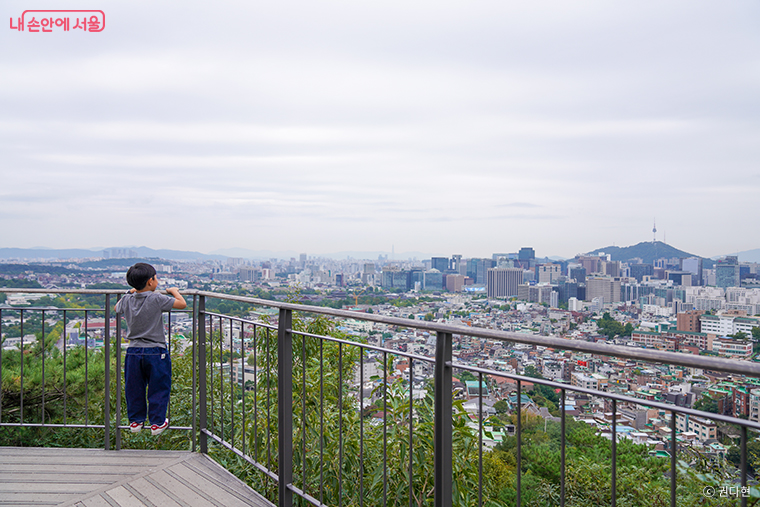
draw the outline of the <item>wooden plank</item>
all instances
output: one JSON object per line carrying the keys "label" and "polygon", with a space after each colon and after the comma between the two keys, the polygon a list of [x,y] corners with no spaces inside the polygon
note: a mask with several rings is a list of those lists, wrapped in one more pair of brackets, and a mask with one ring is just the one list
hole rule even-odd
{"label": "wooden plank", "polygon": [[23,483],[0,483],[0,496],[4,496],[8,492],[18,492],[37,491],[46,492],[44,491],[67,493],[76,493],[83,494],[91,491],[101,484],[89,485],[85,484],[57,483],[21,482]]}
{"label": "wooden plank", "polygon": [[218,463],[207,455],[197,454],[190,459],[183,462],[183,465],[189,468],[195,473],[205,476],[210,480],[215,482],[228,488],[255,505],[268,506],[273,506],[273,504],[235,475],[231,473]]}
{"label": "wooden plank", "polygon": [[136,455],[124,454],[123,456],[115,455],[71,456],[55,454],[49,455],[13,456],[0,456],[0,466],[12,466],[18,464],[29,464],[44,465],[52,460],[58,462],[64,462],[71,465],[89,466],[112,465],[120,463],[127,465],[150,467],[156,466],[173,461],[183,455],[168,457],[148,457],[140,455]]}
{"label": "wooden plank", "polygon": [[111,484],[131,475],[129,474],[108,474],[100,472],[91,471],[87,473],[74,471],[69,467],[66,472],[57,473],[19,472],[0,472],[0,483],[9,482],[26,482],[53,483],[57,482],[99,484]]}
{"label": "wooden plank", "polygon": [[250,503],[233,492],[217,483],[205,477],[194,472],[183,464],[179,464],[168,469],[167,472],[178,477],[198,488],[227,507],[249,507]]}
{"label": "wooden plank", "polygon": [[25,504],[36,505],[56,505],[77,498],[76,494],[41,492],[25,492],[21,493],[9,492],[4,492],[0,498],[0,505],[21,505]]}
{"label": "wooden plank", "polygon": [[147,505],[137,498],[123,486],[119,486],[116,488],[109,490],[106,494],[118,503],[119,506],[124,507],[144,507]]}
{"label": "wooden plank", "polygon": [[144,478],[139,478],[129,483],[129,486],[134,489],[141,492],[146,498],[149,498],[151,503],[158,507],[182,507],[182,504],[178,503],[165,492],[148,481]]}
{"label": "wooden plank", "polygon": [[99,458],[113,458],[119,460],[127,458],[134,459],[146,459],[150,460],[159,459],[173,459],[190,454],[190,451],[154,451],[148,450],[126,449],[119,451],[106,451],[102,449],[78,449],[56,448],[21,447],[0,447],[0,460],[9,459],[42,457],[49,458],[55,456],[65,457],[67,459],[73,459],[82,458],[86,459]]}
{"label": "wooden plank", "polygon": [[[105,474],[128,475],[132,475],[151,470],[141,466],[121,465],[116,464],[112,465],[88,466],[78,465],[78,466],[59,464],[38,465],[24,464],[11,466],[14,472],[25,473],[66,473],[76,469],[78,473],[87,474],[96,474],[100,472]],[[4,471],[9,469],[0,465],[0,476],[4,476]]]}
{"label": "wooden plank", "polygon": [[165,491],[171,492],[172,497],[179,501],[192,506],[201,506],[216,505],[220,507],[224,507],[205,496],[199,491],[179,481],[162,470],[146,477],[146,480],[155,486]]}
{"label": "wooden plank", "polygon": [[75,507],[111,507],[111,504],[109,503],[99,495],[90,497],[75,505]]}

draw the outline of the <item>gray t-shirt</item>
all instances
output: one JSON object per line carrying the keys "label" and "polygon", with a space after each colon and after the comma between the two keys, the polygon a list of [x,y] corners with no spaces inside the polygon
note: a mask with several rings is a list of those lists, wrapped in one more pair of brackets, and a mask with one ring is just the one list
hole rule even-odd
{"label": "gray t-shirt", "polygon": [[166,347],[163,322],[162,312],[170,310],[173,306],[175,298],[150,291],[128,294],[120,299],[115,308],[117,313],[123,313],[128,327],[127,337],[130,342],[128,347]]}

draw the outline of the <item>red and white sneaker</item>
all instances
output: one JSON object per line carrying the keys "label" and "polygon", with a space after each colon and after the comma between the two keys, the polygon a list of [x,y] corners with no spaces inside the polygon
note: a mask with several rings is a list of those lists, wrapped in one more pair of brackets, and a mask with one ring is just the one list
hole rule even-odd
{"label": "red and white sneaker", "polygon": [[151,427],[151,434],[154,436],[160,435],[163,431],[169,427],[169,419],[167,418],[162,425],[158,425],[154,424]]}
{"label": "red and white sneaker", "polygon": [[141,422],[131,422],[129,426],[131,432],[133,433],[137,433],[141,431],[145,423]]}

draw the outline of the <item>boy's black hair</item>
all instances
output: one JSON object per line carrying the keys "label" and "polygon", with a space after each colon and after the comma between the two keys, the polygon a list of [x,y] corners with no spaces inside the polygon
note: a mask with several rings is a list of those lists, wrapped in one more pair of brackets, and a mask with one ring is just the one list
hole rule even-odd
{"label": "boy's black hair", "polygon": [[127,272],[126,277],[128,284],[137,290],[141,290],[144,289],[148,281],[156,275],[156,270],[152,265],[145,263],[136,263],[135,265],[131,266]]}

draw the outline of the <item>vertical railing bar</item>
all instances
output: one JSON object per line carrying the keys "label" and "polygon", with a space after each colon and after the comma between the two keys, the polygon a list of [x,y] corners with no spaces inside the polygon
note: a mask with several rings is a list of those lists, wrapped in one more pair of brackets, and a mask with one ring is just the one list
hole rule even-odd
{"label": "vertical railing bar", "polygon": [[20,345],[21,355],[20,362],[21,366],[20,371],[20,421],[22,425],[24,421],[24,365],[25,361],[24,348],[24,311],[22,308],[20,311]]}
{"label": "vertical railing bar", "polygon": [[324,365],[324,340],[320,339],[320,418],[320,465],[319,463],[320,471],[320,503],[324,503]]}
{"label": "vertical railing bar", "polygon": [[565,419],[566,415],[566,392],[564,388],[561,391],[561,463],[560,486],[560,507],[565,507],[565,485],[566,463],[566,423]]}
{"label": "vertical railing bar", "polygon": [[[0,378],[2,378],[2,353],[4,345],[2,341],[1,332],[0,333]],[[0,423],[2,423],[2,404],[3,398],[2,389],[0,389]],[[2,308],[0,308],[0,328],[2,321]],[[64,402],[64,425],[65,423],[65,400]],[[65,399],[65,380],[64,382],[64,401]],[[65,324],[64,326],[64,337],[65,335]],[[65,372],[65,366],[64,369]]]}
{"label": "vertical railing bar", "polygon": [[233,340],[234,334],[234,321],[229,318],[230,330],[230,355],[229,353],[230,361],[230,415],[231,419],[230,424],[230,442],[233,448],[234,447],[235,437],[235,430],[234,419],[235,409],[234,411],[235,403],[235,388],[237,383],[234,377],[234,358],[233,360],[234,344]]}
{"label": "vertical railing bar", "polygon": [[246,366],[247,362],[245,352],[245,324],[241,320],[240,325],[241,351],[241,364],[240,366],[242,370],[241,384],[242,406],[242,427],[241,425],[242,449],[243,455],[247,455],[246,450],[246,405],[245,403],[247,395],[246,386]]}
{"label": "vertical railing bar", "polygon": [[478,397],[479,401],[478,413],[479,425],[478,423],[479,431],[479,450],[478,457],[479,463],[478,486],[478,506],[482,507],[483,503],[483,427],[483,411],[482,407],[483,403],[482,389],[483,385],[483,373],[479,371],[479,393]]}
{"label": "vertical railing bar", "polygon": [[307,417],[306,410],[306,336],[302,335],[302,355],[301,359],[302,367],[301,409],[302,413],[302,419],[301,423],[302,427],[302,442],[301,449],[302,455],[301,459],[302,467],[302,477],[303,491],[307,494],[307,472],[306,449],[306,421]]}
{"label": "vertical railing bar", "polygon": [[670,465],[670,470],[671,474],[670,481],[670,501],[671,507],[676,507],[676,453],[677,449],[676,432],[676,413],[671,411],[671,423],[670,421],[671,437],[670,452],[671,456]]}
{"label": "vertical railing bar", "polygon": [[741,462],[740,466],[741,472],[741,487],[742,495],[741,503],[742,507],[747,507],[747,496],[744,495],[743,491],[746,491],[747,485],[747,466],[748,468],[747,459],[747,427],[743,425],[741,427]]}
{"label": "vertical railing bar", "polygon": [[215,381],[214,366],[215,362],[213,357],[214,351],[213,335],[214,331],[214,317],[212,315],[208,317],[209,332],[208,341],[208,361],[210,365],[209,372],[209,383],[208,387],[210,406],[208,410],[208,424],[215,433],[215,417],[214,410],[215,412],[214,393],[215,392],[214,385]]}
{"label": "vertical railing bar", "polygon": [[85,330],[84,334],[85,344],[85,425],[89,425],[89,384],[88,365],[89,361],[88,346],[88,318],[89,312],[85,309]]}
{"label": "vertical railing bar", "polygon": [[434,482],[434,507],[452,507],[452,463],[453,459],[452,448],[453,395],[452,372],[452,334],[443,332],[437,331],[435,363],[435,385],[434,444],[435,475]]}
{"label": "vertical railing bar", "polygon": [[205,312],[205,296],[195,296],[198,298],[197,305],[197,333],[198,355],[198,379],[199,413],[198,434],[200,441],[200,451],[203,455],[208,453],[207,438],[206,432],[208,411],[207,386],[208,379],[207,368],[208,363],[207,354],[207,343],[206,328],[207,318]]}
{"label": "vertical railing bar", "polygon": [[338,344],[338,395],[339,429],[339,472],[338,476],[339,496],[339,507],[342,507],[343,493],[342,489],[343,479],[343,398],[343,374],[342,370],[343,366],[343,359],[342,350],[343,344],[342,342]]}
{"label": "vertical railing bar", "polygon": [[193,295],[192,304],[192,325],[191,338],[192,342],[191,346],[192,360],[192,377],[191,410],[191,427],[192,425],[191,438],[192,452],[196,452],[197,448],[197,432],[198,428],[197,411],[197,395],[198,381],[197,377],[198,359],[198,335],[197,328],[198,324],[197,305],[197,295]]}
{"label": "vertical railing bar", "polygon": [[271,370],[271,357],[270,328],[266,328],[267,332],[266,341],[266,376],[267,380],[266,385],[267,389],[266,394],[267,403],[266,404],[267,411],[266,430],[267,454],[267,469],[271,470],[271,435],[270,431],[271,413],[271,401],[270,397],[271,393],[271,378],[270,374]]}
{"label": "vertical railing bar", "polygon": [[[172,313],[171,308],[167,314],[167,353],[170,360],[171,360],[172,346]],[[167,410],[166,419],[172,420],[171,411],[171,402],[167,406]]]}
{"label": "vertical railing bar", "polygon": [[41,348],[42,378],[41,409],[41,422],[44,426],[45,420],[45,361],[45,310],[41,310]]}
{"label": "vertical railing bar", "polygon": [[616,498],[617,462],[617,437],[616,433],[617,405],[617,400],[613,398],[612,401],[612,435],[611,442],[612,440],[611,472],[611,497],[612,507],[616,507]]}
{"label": "vertical railing bar", "polygon": [[[121,331],[121,314],[117,313],[115,317],[116,333],[116,409],[115,407],[117,424],[116,423],[115,442],[115,450],[121,450],[121,432],[119,428],[121,425],[122,410],[121,409],[122,392],[121,373],[122,358],[121,351],[122,340]],[[117,294],[117,305],[122,296]]]}
{"label": "vertical railing bar", "polygon": [[223,363],[223,347],[224,343],[223,336],[223,319],[221,315],[219,318],[219,332],[220,336],[219,345],[220,354],[219,369],[220,378],[219,401],[220,410],[219,423],[221,434],[221,439],[225,440],[225,425],[224,402],[223,397],[224,391],[223,380],[224,382]]}
{"label": "vertical railing bar", "polygon": [[364,455],[363,451],[364,433],[364,348],[360,347],[360,416],[360,437],[359,460],[359,503],[360,507],[363,507],[363,500],[364,494],[363,487],[364,483],[363,479],[364,475]]}
{"label": "vertical railing bar", "polygon": [[105,294],[104,324],[104,360],[105,364],[104,409],[104,427],[105,450],[110,450],[111,422],[111,408],[110,404],[111,382],[111,372],[110,367],[111,363],[110,352],[111,354],[110,343],[110,324],[111,320],[110,305],[110,294]]}
{"label": "vertical railing bar", "polygon": [[408,471],[409,489],[409,506],[413,507],[413,501],[414,497],[413,492],[413,423],[414,403],[413,399],[414,362],[413,358],[409,358],[409,437],[409,443],[408,447],[409,457]]}
{"label": "vertical railing bar", "polygon": [[[1,329],[0,332],[0,380],[2,377],[2,358],[3,344],[1,334]],[[3,398],[2,389],[0,389],[0,423],[2,423],[2,404]],[[64,425],[65,423],[65,380],[64,382]],[[2,325],[2,308],[0,308],[0,329]],[[65,372],[65,366],[64,368],[64,374]],[[65,324],[64,326],[64,331],[65,329]],[[65,335],[65,330],[64,332],[64,337]]]}
{"label": "vertical railing bar", "polygon": [[258,410],[259,406],[258,391],[258,385],[259,381],[258,374],[258,362],[257,360],[258,356],[257,352],[258,344],[258,326],[254,323],[253,330],[253,361],[254,377],[253,392],[254,406],[253,415],[254,419],[253,423],[254,433],[254,453],[255,459],[258,463],[259,458],[258,441]]}
{"label": "vertical railing bar", "polygon": [[521,433],[522,429],[521,416],[521,381],[517,379],[517,398],[516,402],[517,406],[517,425],[516,429],[517,433],[517,453],[516,460],[517,464],[516,489],[516,503],[517,507],[521,507],[521,470],[522,466],[521,459]]}
{"label": "vertical railing bar", "polygon": [[67,324],[67,311],[63,309],[63,424],[66,425],[67,423],[67,334],[66,330]]}
{"label": "vertical railing bar", "polygon": [[290,488],[293,478],[293,427],[293,385],[292,368],[293,370],[292,310],[279,309],[278,332],[278,416],[279,426],[278,431],[279,435],[278,444],[279,471],[278,492],[279,500],[278,507],[291,507],[293,502],[293,495]]}
{"label": "vertical railing bar", "polygon": [[387,492],[388,488],[387,471],[387,405],[388,375],[388,354],[384,350],[383,355],[383,376],[384,374],[383,383],[383,415],[383,506],[387,506]]}

